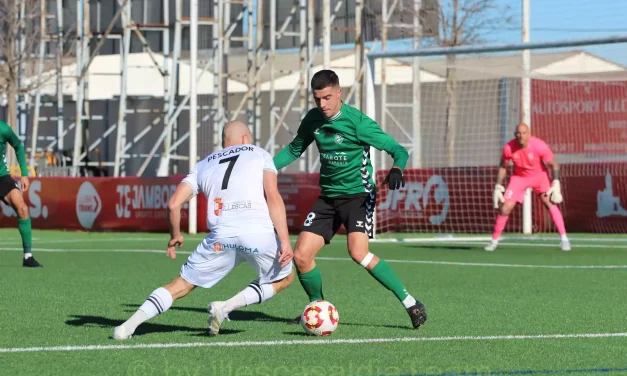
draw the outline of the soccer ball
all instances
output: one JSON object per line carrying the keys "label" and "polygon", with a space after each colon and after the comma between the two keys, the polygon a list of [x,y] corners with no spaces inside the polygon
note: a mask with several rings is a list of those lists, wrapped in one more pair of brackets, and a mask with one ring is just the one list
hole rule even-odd
{"label": "soccer ball", "polygon": [[326,336],[332,334],[337,329],[339,321],[339,315],[335,306],[329,302],[324,300],[318,300],[308,304],[305,308],[301,316],[301,325],[306,333],[315,336]]}

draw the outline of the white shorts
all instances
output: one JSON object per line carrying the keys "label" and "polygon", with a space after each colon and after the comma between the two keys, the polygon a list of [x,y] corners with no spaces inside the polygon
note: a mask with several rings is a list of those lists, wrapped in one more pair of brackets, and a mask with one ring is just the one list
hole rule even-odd
{"label": "white shorts", "polygon": [[216,284],[223,278],[235,267],[243,261],[247,261],[258,273],[260,284],[272,283],[288,276],[292,271],[292,262],[282,269],[279,260],[280,241],[274,233],[259,233],[236,237],[217,239],[210,233],[198,246],[181,268],[180,274],[183,279],[196,286],[210,288]]}

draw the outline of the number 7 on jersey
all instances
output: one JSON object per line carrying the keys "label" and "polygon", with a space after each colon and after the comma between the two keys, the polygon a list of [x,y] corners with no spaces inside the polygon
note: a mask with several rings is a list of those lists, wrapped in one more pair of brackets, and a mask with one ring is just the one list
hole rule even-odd
{"label": "number 7 on jersey", "polygon": [[228,188],[228,184],[233,167],[239,156],[239,154],[234,156],[220,160],[219,164],[220,164],[228,162],[229,164],[225,173],[222,184],[221,189],[224,190]]}

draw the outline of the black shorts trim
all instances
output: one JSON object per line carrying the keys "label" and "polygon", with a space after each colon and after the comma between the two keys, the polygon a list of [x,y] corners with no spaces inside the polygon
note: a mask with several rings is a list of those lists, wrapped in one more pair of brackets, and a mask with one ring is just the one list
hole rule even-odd
{"label": "black shorts trim", "polygon": [[325,241],[325,244],[329,244],[331,240],[343,224],[348,233],[357,232],[366,233],[371,240],[374,236],[374,222],[373,218],[376,205],[376,192],[367,193],[337,197],[333,197],[319,196],[305,220],[301,230],[314,233],[323,237]]}
{"label": "black shorts trim", "polygon": [[14,189],[19,189],[19,187],[16,181],[9,175],[2,175],[4,176],[0,176],[0,200],[6,204],[9,205],[9,204],[5,199],[6,196]]}

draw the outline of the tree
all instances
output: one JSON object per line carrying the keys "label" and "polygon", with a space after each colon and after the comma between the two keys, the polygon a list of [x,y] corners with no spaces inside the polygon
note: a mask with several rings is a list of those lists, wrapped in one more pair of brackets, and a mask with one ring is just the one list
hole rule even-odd
{"label": "tree", "polygon": [[[0,92],[6,97],[7,111],[7,116],[5,120],[19,135],[17,117],[18,97],[34,94],[36,90],[44,84],[51,73],[39,75],[40,72],[54,72],[54,67],[61,62],[64,55],[72,52],[74,48],[66,48],[66,42],[74,37],[72,33],[72,28],[67,28],[56,36],[65,35],[52,42],[62,47],[56,50],[57,59],[43,59],[43,66],[39,66],[40,49],[42,40],[42,32],[47,34],[59,32],[56,21],[52,22],[45,16],[50,8],[55,9],[57,0],[0,0]],[[13,150],[6,155],[9,166],[15,165],[16,160]],[[55,53],[49,49],[45,53]]]}
{"label": "tree", "polygon": [[[423,45],[431,46],[452,47],[490,42],[489,34],[496,35],[495,31],[502,30],[514,22],[511,6],[505,4],[500,0],[422,0],[421,23],[424,25],[433,26],[432,17],[424,17],[429,12],[436,12],[440,15],[437,20],[439,31],[435,35],[423,39]],[[457,115],[457,76],[455,67],[456,61],[456,55],[446,55],[446,67],[447,118],[445,136],[447,165],[452,167],[455,163],[456,121]],[[397,6],[389,22],[411,25],[415,14],[414,9],[414,0],[396,0]],[[409,27],[403,27],[393,36],[406,38],[413,36],[413,29]],[[379,2],[386,1],[390,4],[396,2],[392,0],[379,0]]]}
{"label": "tree", "polygon": [[32,61],[36,61],[36,56],[38,49],[38,43],[40,38],[38,16],[40,12],[39,0],[0,0],[0,51],[2,62],[0,66],[0,78],[3,92],[7,97],[8,115],[6,121],[15,129],[17,125],[17,96],[19,92],[20,80],[20,70],[33,67]]}
{"label": "tree", "polygon": [[[42,18],[41,5],[49,3],[56,4],[47,0],[0,0],[0,91],[6,95],[7,101],[7,119],[5,119],[13,128],[17,128],[17,96],[33,92],[45,82],[38,74],[38,61],[42,31],[41,22],[46,22],[48,33],[56,32],[56,21],[52,26],[50,21]],[[45,58],[43,72],[50,71],[56,66],[56,61]],[[66,28],[62,42],[64,46],[71,36],[71,29]],[[65,48],[61,51],[62,55],[71,53],[71,49]]]}
{"label": "tree", "polygon": [[[445,47],[453,47],[472,44],[478,44],[488,42],[487,36],[513,22],[510,5],[501,5],[499,0],[444,0],[440,7],[440,34],[433,39],[437,45]],[[451,168],[455,163],[455,153],[457,109],[457,90],[456,55],[446,55],[446,67],[447,119],[445,141],[446,145],[447,165]]]}

